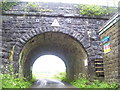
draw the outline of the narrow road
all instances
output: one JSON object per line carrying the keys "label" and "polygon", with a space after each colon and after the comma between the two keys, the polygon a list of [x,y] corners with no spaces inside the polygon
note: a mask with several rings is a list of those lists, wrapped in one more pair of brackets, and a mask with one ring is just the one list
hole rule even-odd
{"label": "narrow road", "polygon": [[74,87],[73,86],[69,84],[58,80],[50,79],[40,79],[42,80],[38,80],[34,83],[33,84],[31,87],[32,88],[76,88]]}

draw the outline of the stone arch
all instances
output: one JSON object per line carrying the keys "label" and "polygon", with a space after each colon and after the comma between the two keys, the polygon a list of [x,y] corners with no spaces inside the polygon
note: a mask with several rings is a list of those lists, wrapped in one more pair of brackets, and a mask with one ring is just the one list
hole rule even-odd
{"label": "stone arch", "polygon": [[[18,40],[20,41],[16,43],[15,50],[14,60],[18,61],[19,67],[18,66],[20,76],[24,76],[27,77],[27,75],[29,80],[31,77],[30,65],[31,67],[35,59],[36,58],[41,55],[43,55],[49,53],[57,56],[64,60],[67,70],[67,78],[72,80],[79,77],[79,73],[89,73],[85,72],[86,67],[83,64],[85,59],[88,59],[88,68],[90,68],[93,72],[93,68],[89,65],[93,65],[93,61],[91,64],[89,61],[89,55],[91,55],[87,52],[90,51],[86,49],[90,43],[89,42],[85,37],[74,31],[70,32],[69,33],[66,29],[67,32],[63,32],[59,27],[57,31],[54,31],[54,28],[48,28],[50,29],[49,31],[44,27],[45,28],[41,27],[42,28],[32,30],[31,32],[24,35]],[[56,50],[61,47],[56,46],[55,51],[54,48],[52,46],[47,48],[46,50],[46,46],[42,49],[38,48],[38,46],[37,45],[41,45],[39,44],[38,44],[32,47],[28,44],[32,44],[33,43],[35,45],[34,41],[35,43],[36,40],[40,41],[41,40],[48,40],[47,42],[49,42],[49,38],[51,38],[51,34],[53,37],[52,39],[54,39],[58,38],[58,41],[55,42],[59,44],[55,44],[58,45],[63,46],[67,47],[66,46],[68,47],[62,50],[64,51]],[[32,63],[29,63],[27,57],[31,57],[32,55],[37,54],[34,52],[40,53],[31,59]],[[64,40],[65,44],[66,45],[58,43],[59,39],[60,41]],[[67,54],[68,56],[66,57],[62,54],[66,52],[71,54]],[[82,61],[80,65],[77,65],[79,63],[81,56],[82,58],[81,62]],[[71,58],[77,59],[76,60],[74,63],[72,60]],[[87,40],[87,45],[85,45],[84,40]],[[71,49],[70,50],[70,45],[73,48]],[[46,41],[44,43],[40,43],[44,45]],[[42,37],[41,38],[43,39],[38,39],[38,38]],[[51,42],[55,43],[54,40]],[[71,61],[68,62],[68,61],[66,60],[71,60]],[[25,57],[25,55],[26,51],[27,53]],[[77,66],[75,68],[74,65],[76,65]],[[51,45],[51,43],[47,44],[50,45]],[[72,46],[69,44],[72,43]],[[73,55],[73,56],[74,57],[71,56],[68,55]],[[40,50],[44,50],[42,51],[44,52],[40,51]],[[72,67],[69,66],[71,65],[72,64]],[[68,38],[65,40],[63,39]],[[21,60],[25,59],[24,60],[24,61]],[[69,62],[72,62],[71,64]],[[58,37],[61,36],[63,37]],[[29,49],[24,49],[27,48]],[[75,53],[70,53],[73,52]],[[24,68],[25,70],[22,69]],[[26,71],[27,73],[24,72]],[[91,72],[90,70],[89,72]],[[48,50],[49,49],[51,50]],[[32,53],[33,52],[35,53]],[[28,69],[25,69],[26,68]],[[81,68],[83,69],[80,69]],[[82,71],[79,71],[80,70]]]}

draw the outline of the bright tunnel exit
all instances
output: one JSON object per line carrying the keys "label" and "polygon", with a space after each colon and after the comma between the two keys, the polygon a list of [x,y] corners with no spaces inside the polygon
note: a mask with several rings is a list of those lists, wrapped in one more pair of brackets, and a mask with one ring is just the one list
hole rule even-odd
{"label": "bright tunnel exit", "polygon": [[36,79],[51,78],[52,78],[56,75],[62,72],[66,72],[66,67],[62,59],[54,55],[42,55],[44,56],[39,56],[41,57],[37,58],[33,65],[32,69],[32,73],[36,78]]}

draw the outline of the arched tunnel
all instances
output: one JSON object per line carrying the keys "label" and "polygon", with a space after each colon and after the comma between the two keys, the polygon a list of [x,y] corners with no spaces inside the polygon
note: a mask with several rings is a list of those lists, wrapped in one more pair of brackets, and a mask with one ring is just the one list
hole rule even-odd
{"label": "arched tunnel", "polygon": [[77,79],[81,73],[85,74],[86,76],[88,73],[87,66],[85,66],[85,60],[87,60],[88,59],[87,54],[84,48],[81,43],[76,40],[72,37],[68,35],[62,33],[56,32],[47,32],[45,33],[44,33],[37,35],[33,37],[29,40],[26,43],[21,51],[20,55],[19,56],[19,76],[23,76],[27,78],[27,79],[31,79],[32,77],[32,72],[31,68],[33,65],[33,64],[37,58],[43,55],[52,54],[50,55],[55,55],[59,57],[64,61],[66,68],[67,79],[72,80]]}

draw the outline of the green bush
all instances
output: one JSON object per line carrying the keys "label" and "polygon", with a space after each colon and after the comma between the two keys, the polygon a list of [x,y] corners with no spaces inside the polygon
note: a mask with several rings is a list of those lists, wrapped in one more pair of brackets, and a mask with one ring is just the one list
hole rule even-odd
{"label": "green bush", "polygon": [[83,15],[94,16],[98,16],[109,15],[113,12],[114,8],[109,8],[111,7],[106,8],[101,6],[95,5],[78,5],[75,7],[80,9],[80,14]]}
{"label": "green bush", "polygon": [[78,88],[113,88],[113,90],[118,88],[118,84],[116,83],[107,83],[103,81],[101,82],[97,80],[93,81],[95,82],[90,82],[90,81],[84,78],[81,78],[79,79],[71,82],[69,83]]}
{"label": "green bush", "polygon": [[53,77],[53,79],[57,79],[62,81],[66,81],[66,72],[61,72],[57,74]]}
{"label": "green bush", "polygon": [[43,9],[43,6],[41,10],[39,7],[40,7],[40,3],[33,2],[29,2],[29,3],[24,6],[26,7],[23,7],[23,11],[26,12],[26,11],[29,12],[52,12],[54,10],[47,9]]}
{"label": "green bush", "polygon": [[3,74],[1,75],[2,79],[2,88],[29,88],[30,87],[32,83],[28,81],[24,78],[16,78],[16,76],[14,73],[13,75],[7,74]]}
{"label": "green bush", "polygon": [[32,80],[31,78],[30,82],[33,83],[37,80],[35,75],[33,73],[32,75]]}
{"label": "green bush", "polygon": [[38,10],[38,6],[39,8],[40,4],[33,2],[29,2],[28,5],[27,3],[23,9],[26,13],[26,11],[37,12]]}
{"label": "green bush", "polygon": [[8,2],[7,0],[3,0],[2,3],[2,11],[6,11],[11,9],[13,6],[18,4],[19,2],[16,1],[18,0],[14,0],[17,2]]}
{"label": "green bush", "polygon": [[76,80],[72,81],[68,80],[66,77],[66,72],[62,72],[57,74],[54,76],[54,79],[56,79],[70,83],[72,85],[77,88],[113,88],[113,90],[118,88],[118,84],[116,83],[108,83],[103,81],[95,80],[92,82],[91,83],[88,79],[87,80],[83,74],[79,74],[79,76],[80,78]]}

